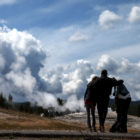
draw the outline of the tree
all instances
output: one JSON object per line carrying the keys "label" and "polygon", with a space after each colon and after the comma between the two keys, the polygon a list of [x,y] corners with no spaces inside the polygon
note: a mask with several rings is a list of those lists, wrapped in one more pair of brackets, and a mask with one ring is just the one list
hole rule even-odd
{"label": "tree", "polygon": [[140,105],[138,105],[137,110],[138,115],[140,118]]}
{"label": "tree", "polygon": [[9,103],[12,103],[13,98],[11,94],[10,93],[8,99]]}
{"label": "tree", "polygon": [[64,104],[62,99],[61,98],[57,98],[58,105],[63,106]]}
{"label": "tree", "polygon": [[0,93],[0,106],[3,107],[5,106],[6,100],[3,96],[3,93]]}

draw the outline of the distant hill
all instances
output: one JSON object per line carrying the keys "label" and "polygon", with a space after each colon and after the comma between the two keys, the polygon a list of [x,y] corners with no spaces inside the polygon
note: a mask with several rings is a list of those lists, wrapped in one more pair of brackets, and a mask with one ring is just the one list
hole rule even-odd
{"label": "distant hill", "polygon": [[[130,115],[139,116],[140,118],[140,101],[131,101],[128,113]],[[110,99],[110,101],[109,106],[114,110],[115,110],[114,99]]]}

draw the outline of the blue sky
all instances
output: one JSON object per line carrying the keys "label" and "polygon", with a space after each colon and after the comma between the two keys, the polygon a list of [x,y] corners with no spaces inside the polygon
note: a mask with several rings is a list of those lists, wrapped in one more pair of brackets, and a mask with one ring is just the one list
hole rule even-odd
{"label": "blue sky", "polygon": [[[97,22],[98,17],[100,13],[104,10],[110,10],[116,12],[118,12],[120,7],[133,6],[134,4],[134,6],[139,4],[139,1],[137,0],[113,1],[115,0],[99,0],[101,1],[95,0],[75,0],[77,1],[71,0],[35,0],[37,1],[31,0],[19,0],[21,1],[13,0],[4,0],[8,2],[2,2],[0,3],[1,9],[0,8],[1,15],[0,13],[1,18],[6,20],[7,21],[9,26],[23,30],[25,29],[26,30],[33,27],[41,27],[41,28],[45,27],[50,28],[50,27],[54,28],[58,28],[75,24],[80,25],[87,23],[87,24],[91,22]],[[125,8],[126,12],[129,10]]]}
{"label": "blue sky", "polygon": [[[129,0],[121,1],[107,0],[109,1],[102,0],[98,1],[98,0],[52,0],[19,0],[21,1],[14,0],[10,0],[14,2],[8,3],[3,2],[0,6],[0,14],[1,20],[4,20],[9,28],[15,28],[21,31],[25,30],[31,33],[41,41],[43,45],[48,51],[51,56],[50,61],[52,60],[53,63],[65,63],[80,59],[90,59],[95,58],[95,60],[103,54],[110,54],[110,51],[114,50],[118,48],[123,48],[134,45],[139,44],[139,22],[135,22],[135,21],[131,23],[128,21],[128,17],[131,11],[134,6],[139,6],[140,4],[138,0]],[[113,13],[117,16],[121,17],[117,19],[106,19],[109,21],[103,21],[102,25],[100,25],[99,20],[100,14],[106,10]],[[132,52],[132,55],[123,54],[121,53],[121,57],[123,56],[128,58],[136,62],[138,58],[138,52]],[[76,37],[81,37],[77,40],[69,40],[71,36]],[[57,53],[57,49],[59,49],[59,54]],[[114,57],[119,57],[118,55]],[[55,43],[57,42],[58,46]]]}
{"label": "blue sky", "polygon": [[[20,87],[24,88],[26,87],[33,95],[34,87],[38,88],[38,95],[42,92],[39,87],[43,89],[46,92],[56,96],[68,96],[72,98],[70,95],[77,95],[79,97],[80,93],[83,93],[89,78],[95,74],[100,74],[101,69],[105,68],[109,70],[110,75],[119,77],[125,80],[126,84],[134,95],[133,99],[135,100],[140,99],[139,91],[140,89],[140,81],[135,79],[139,78],[140,68],[140,0],[59,0],[0,0],[0,35],[2,39],[0,41],[0,48],[3,50],[3,46],[8,43],[10,48],[9,50],[13,56],[12,62],[8,62],[10,65],[8,69],[12,71],[5,74],[3,79],[13,80],[15,82],[10,89],[12,90]],[[5,63],[8,61],[4,50],[0,55],[1,66],[0,64],[0,69],[4,70],[8,67]],[[30,87],[24,82],[19,85],[19,81],[24,77],[25,81],[29,78],[31,82]],[[15,81],[14,77],[19,77],[19,74],[22,78]],[[21,74],[21,70],[25,74],[26,78]],[[34,47],[34,51],[29,49],[30,47]],[[0,87],[2,90],[8,87]],[[43,92],[42,95],[47,96]],[[40,47],[42,49],[39,53]],[[18,58],[16,61],[15,56]],[[46,58],[44,62],[44,58]]]}

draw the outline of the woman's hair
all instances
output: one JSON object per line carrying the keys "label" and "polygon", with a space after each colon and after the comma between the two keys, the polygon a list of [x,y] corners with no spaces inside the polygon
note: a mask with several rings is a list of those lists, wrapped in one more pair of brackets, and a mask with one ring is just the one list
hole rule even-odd
{"label": "woman's hair", "polygon": [[92,83],[93,82],[99,78],[96,76],[95,75],[92,79]]}

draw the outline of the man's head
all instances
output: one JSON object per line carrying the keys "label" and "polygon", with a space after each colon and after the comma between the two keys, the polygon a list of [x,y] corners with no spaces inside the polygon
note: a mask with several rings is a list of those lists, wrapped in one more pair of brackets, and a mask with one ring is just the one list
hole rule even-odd
{"label": "man's head", "polygon": [[107,76],[107,74],[108,74],[106,69],[103,69],[101,72],[101,76]]}

